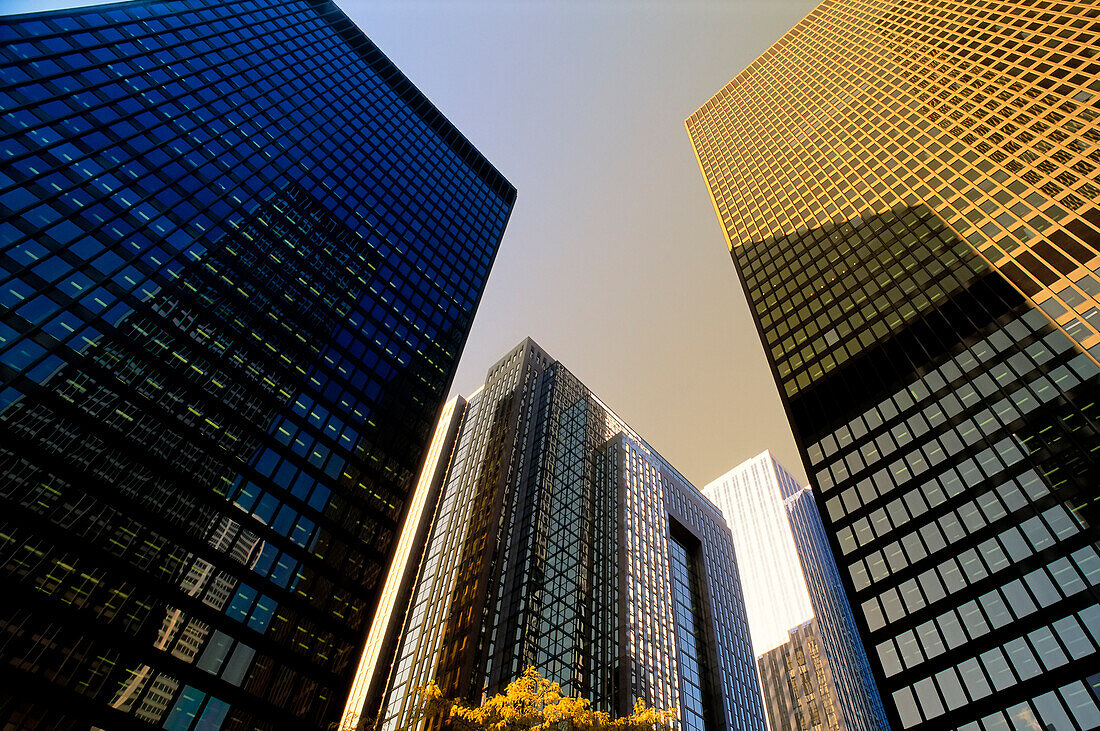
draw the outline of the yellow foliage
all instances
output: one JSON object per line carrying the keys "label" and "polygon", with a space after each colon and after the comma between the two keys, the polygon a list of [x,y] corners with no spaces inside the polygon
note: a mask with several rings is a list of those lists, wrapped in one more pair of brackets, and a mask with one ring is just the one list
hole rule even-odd
{"label": "yellow foliage", "polygon": [[563,695],[559,684],[545,679],[531,666],[520,677],[508,685],[504,693],[489,698],[479,707],[474,708],[457,701],[446,699],[434,680],[420,691],[426,715],[446,717],[454,728],[481,731],[655,731],[669,728],[676,715],[673,710],[660,710],[648,707],[642,699],[637,700],[632,715],[615,719],[601,711],[593,710],[588,699]]}

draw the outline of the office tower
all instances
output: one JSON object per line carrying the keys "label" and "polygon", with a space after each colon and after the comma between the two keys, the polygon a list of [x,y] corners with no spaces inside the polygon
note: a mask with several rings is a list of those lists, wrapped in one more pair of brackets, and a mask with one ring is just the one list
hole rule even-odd
{"label": "office tower", "polygon": [[766,451],[745,461],[704,487],[702,492],[720,508],[731,532],[736,552],[753,649],[756,657],[788,641],[788,631],[812,618],[813,610],[792,532],[783,503],[784,497],[801,489],[800,485],[770,454]]}
{"label": "office tower", "polygon": [[821,635],[815,617],[790,630],[785,643],[761,655],[758,660],[761,684],[770,728],[774,731],[782,729],[809,729],[816,728],[832,730],[846,728],[841,722],[835,692],[835,682],[830,672],[831,668],[822,658]]}
{"label": "office tower", "polygon": [[1095,3],[870,2],[835,0],[822,4],[689,118],[686,124],[823,514],[828,539],[893,726],[925,729],[1090,728],[1100,722],[1097,703],[1100,557],[1097,553],[1097,373],[1092,318],[1100,279],[1096,277],[1097,80]]}
{"label": "office tower", "polygon": [[[485,384],[445,419],[461,421],[457,429],[441,422],[436,434],[452,434],[437,452],[445,470],[430,462],[426,467],[438,486],[420,485],[438,495],[426,543],[390,576],[409,576],[411,602],[395,606],[401,641],[390,659],[364,663],[362,672],[375,674],[355,686],[363,691],[349,703],[344,729],[363,721],[384,729],[437,728],[437,721],[418,718],[419,689],[434,679],[446,696],[476,702],[498,692],[530,666],[561,686],[564,693],[591,699],[594,708],[617,715],[628,713],[639,696],[654,706],[678,709],[678,729],[764,729],[733,546],[720,512],[567,370],[528,338],[489,370]],[[420,519],[413,517],[406,530],[419,531]],[[392,620],[380,613],[377,621],[389,627]]]}
{"label": "office tower", "polygon": [[514,190],[331,2],[184,0],[130,3],[5,18],[2,58],[0,305],[0,573],[5,586],[0,618],[0,724],[18,728],[323,728],[339,719],[412,488],[513,202]]}
{"label": "office tower", "polygon": [[800,485],[767,450],[703,487],[704,494],[719,506],[732,533],[745,598],[746,612],[754,648],[771,731],[821,727],[851,730],[889,729],[871,670],[842,587],[810,488]]}
{"label": "office tower", "polygon": [[816,642],[829,662],[827,673],[833,684],[832,690],[840,711],[841,728],[889,728],[881,697],[864,647],[836,564],[830,549],[824,526],[811,488],[807,486],[785,497],[784,504],[815,614]]}

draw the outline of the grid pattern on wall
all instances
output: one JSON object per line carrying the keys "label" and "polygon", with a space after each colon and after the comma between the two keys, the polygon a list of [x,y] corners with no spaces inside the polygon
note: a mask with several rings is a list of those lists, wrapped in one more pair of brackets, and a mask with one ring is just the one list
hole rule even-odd
{"label": "grid pattern on wall", "polygon": [[754,650],[756,658],[789,640],[789,630],[813,618],[813,610],[791,528],[783,503],[784,495],[801,488],[766,450],[703,487],[704,494],[720,508],[733,536]]}
{"label": "grid pattern on wall", "polygon": [[[539,382],[539,407],[533,428],[545,449],[533,448],[531,457],[539,466],[529,471],[535,491],[517,498],[508,531],[520,541],[508,564],[517,568],[514,583],[521,588],[509,597],[510,624],[522,624],[526,652],[521,656],[499,647],[495,672],[501,681],[522,671],[525,662],[531,662],[560,683],[564,693],[594,696],[607,711],[613,707],[602,651],[612,648],[616,607],[615,567],[595,562],[597,553],[606,559],[614,555],[614,535],[605,529],[614,525],[607,514],[614,511],[614,493],[594,480],[593,450],[602,439],[603,419],[588,397],[583,386],[567,373],[549,369]],[[598,534],[588,526],[604,528]]]}
{"label": "grid pattern on wall", "polygon": [[[1100,717],[1091,667],[1097,650],[1096,508],[1093,501],[1100,433],[1096,420],[1098,371],[1094,363],[994,272],[974,278],[900,331],[891,334],[786,401],[811,479],[819,486],[832,547],[847,590],[888,706],[905,726],[1001,729],[1003,724],[1075,718],[1082,729]],[[747,272],[766,263],[765,245],[734,249],[739,271]],[[971,265],[952,258],[936,260],[950,286],[973,274]],[[859,245],[861,232],[898,219],[893,211],[881,222],[872,217],[852,223],[851,245]],[[1010,702],[996,691],[1015,687],[1032,700]],[[770,310],[758,294],[748,290],[758,319]],[[919,209],[900,216],[914,226],[929,218]]]}
{"label": "grid pattern on wall", "polygon": [[709,687],[712,676],[709,657],[711,650],[706,635],[706,612],[701,591],[699,558],[695,547],[687,545],[674,537],[669,538],[669,562],[676,626],[677,656],[680,679],[679,714],[682,727],[685,731],[704,731],[708,726],[707,712],[715,706]]}
{"label": "grid pattern on wall", "polygon": [[1100,171],[1100,50],[1100,12],[1091,1],[1052,3],[1030,0],[991,7],[980,0],[951,3],[923,0],[882,3],[866,0],[827,0],[688,119],[687,123],[731,247],[815,228],[867,212],[882,213],[900,204],[926,203],[986,261],[1002,272],[1086,350],[1100,343],[1100,261]]}
{"label": "grid pattern on wall", "polygon": [[[688,120],[688,127],[812,481],[818,486],[826,535],[892,723],[904,728],[994,730],[1036,725],[1085,730],[1100,724],[1100,679],[1095,672],[1100,626],[1097,484],[1100,429],[1096,416],[1099,371],[1088,351],[1097,339],[1088,321],[1094,305],[1095,194],[1081,195],[1096,177],[1086,162],[1096,151],[1094,43],[1086,43],[1098,13],[1093,3],[865,2],[832,0],[823,4]],[[1083,172],[1070,182],[1064,162]],[[1023,32],[1043,43],[1020,43]]]}
{"label": "grid pattern on wall", "polygon": [[387,674],[380,668],[392,666],[401,628],[408,608],[410,587],[422,561],[426,534],[435,516],[442,482],[453,456],[457,435],[467,411],[468,401],[456,395],[444,404],[402,526],[394,555],[360,659],[341,719],[341,728],[358,728],[360,723],[377,717]]}
{"label": "grid pattern on wall", "polygon": [[788,494],[783,502],[798,550],[799,558],[814,609],[816,642],[821,656],[824,660],[841,727],[845,729],[870,729],[888,726],[882,701],[875,683],[867,653],[862,644],[837,566],[829,547],[829,543],[813,492],[808,486]]}
{"label": "grid pattern on wall", "polygon": [[622,645],[629,650],[630,666],[623,668],[622,694],[677,709],[682,729],[756,728],[764,723],[734,546],[720,511],[645,443],[623,433],[614,437],[606,446],[606,458],[614,464],[605,478],[611,481],[618,504],[617,518],[620,547],[620,592],[629,597],[620,631]]}
{"label": "grid pattern on wall", "polygon": [[[621,668],[620,686],[662,708],[678,707],[676,700],[680,690],[677,676],[682,672],[675,602],[664,600],[676,596],[669,590],[671,579],[667,513],[660,494],[661,482],[657,466],[625,439],[620,438],[612,442],[607,458],[614,460],[614,466],[605,477],[617,488],[622,484],[622,524],[620,554],[621,584],[635,601],[625,608],[620,638],[629,658],[629,667]],[[687,724],[700,722],[689,705],[680,719]]]}
{"label": "grid pattern on wall", "polygon": [[8,675],[0,713],[15,724],[63,727],[89,719],[115,729],[144,723],[232,728],[320,727],[336,718],[373,608],[396,526],[515,198],[511,187],[330,2],[134,2],[3,19],[0,208],[0,423],[4,477],[1,569],[9,597],[0,620],[0,642]]}
{"label": "grid pattern on wall", "polygon": [[[457,436],[453,459],[444,479],[435,518],[426,541],[395,660],[384,691],[379,718],[382,729],[396,729],[415,725],[419,704],[418,690],[434,679],[449,697],[468,696],[474,670],[474,648],[485,635],[480,622],[467,622],[460,627],[448,621],[454,591],[461,586],[462,572],[478,583],[468,596],[483,601],[491,576],[484,571],[472,573],[470,565],[487,570],[492,560],[482,556],[467,557],[470,562],[464,567],[457,558],[465,545],[488,539],[492,506],[486,495],[495,498],[504,475],[499,462],[510,455],[504,425],[517,407],[516,393],[528,393],[537,365],[524,358],[522,348],[508,355],[492,368],[484,386],[471,396]],[[482,518],[475,521],[475,510],[481,508]],[[479,621],[485,604],[481,602],[477,616]],[[478,677],[477,690],[481,691],[483,679]],[[484,495],[481,501],[474,500],[480,491]]]}

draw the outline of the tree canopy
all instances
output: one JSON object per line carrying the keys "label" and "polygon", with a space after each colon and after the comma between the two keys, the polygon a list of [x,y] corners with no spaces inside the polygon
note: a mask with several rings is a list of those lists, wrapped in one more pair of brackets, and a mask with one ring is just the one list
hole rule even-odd
{"label": "tree canopy", "polygon": [[670,728],[676,711],[651,708],[641,698],[636,701],[633,712],[628,716],[613,719],[609,714],[592,709],[589,699],[563,695],[560,685],[544,678],[531,666],[522,675],[507,686],[504,692],[486,699],[480,707],[474,707],[445,697],[434,681],[421,691],[428,715],[447,718],[453,728],[474,731],[657,731]]}

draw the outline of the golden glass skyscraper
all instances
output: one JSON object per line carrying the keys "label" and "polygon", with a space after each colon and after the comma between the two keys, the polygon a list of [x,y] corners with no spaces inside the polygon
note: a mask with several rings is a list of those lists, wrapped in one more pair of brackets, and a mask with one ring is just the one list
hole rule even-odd
{"label": "golden glass skyscraper", "polygon": [[1100,269],[1100,125],[1100,9],[1095,2],[984,2],[827,0],[686,120],[687,129],[754,314],[810,478],[817,486],[829,539],[894,726],[924,729],[1094,728],[1100,725],[1100,553],[1098,381]]}
{"label": "golden glass skyscraper", "polygon": [[1100,10],[1094,2],[1016,2],[991,9],[981,0],[961,2],[827,0],[689,118],[686,123],[731,247],[870,212],[883,213],[899,203],[924,203],[1086,349],[1100,343],[1097,303],[1100,236],[1100,133],[1096,121],[1100,113]]}

